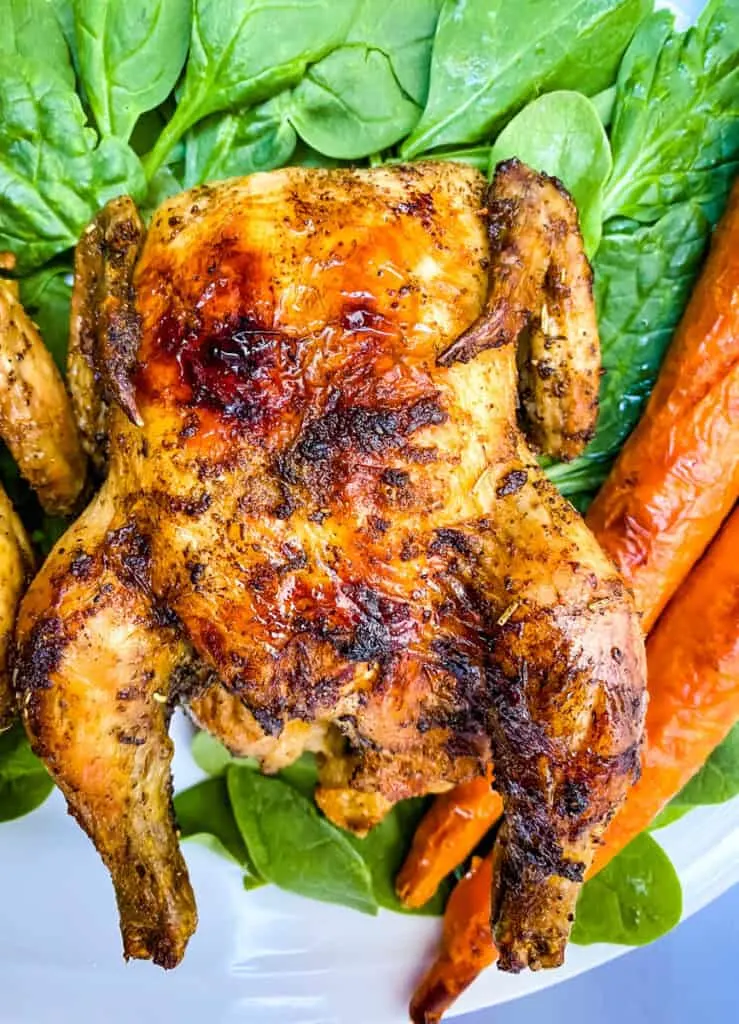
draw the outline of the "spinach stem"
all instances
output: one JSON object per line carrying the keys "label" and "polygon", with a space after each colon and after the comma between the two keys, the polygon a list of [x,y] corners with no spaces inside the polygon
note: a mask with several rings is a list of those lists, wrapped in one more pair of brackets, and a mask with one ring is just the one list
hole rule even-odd
{"label": "spinach stem", "polygon": [[186,132],[198,119],[197,110],[191,105],[180,104],[171,120],[167,123],[151,151],[144,157],[142,161],[147,181],[151,181],[168,156]]}

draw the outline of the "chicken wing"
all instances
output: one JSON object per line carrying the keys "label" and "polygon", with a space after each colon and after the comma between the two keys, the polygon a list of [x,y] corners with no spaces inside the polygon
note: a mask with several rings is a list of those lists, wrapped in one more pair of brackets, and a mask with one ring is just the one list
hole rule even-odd
{"label": "chicken wing", "polygon": [[[36,491],[43,506],[51,514],[65,514],[74,510],[85,483],[85,462],[64,385],[51,356],[19,300],[17,283],[0,277],[0,436],[9,449],[24,476]],[[3,256],[1,265],[9,269],[12,261]]]}
{"label": "chicken wing", "polygon": [[[116,284],[108,245],[99,246],[95,289],[78,261],[76,309],[89,308],[88,366],[105,391],[110,471],[105,487],[70,539],[63,540],[23,603],[16,666],[30,736],[111,870],[117,891],[126,953],[172,965],[181,954],[195,918],[186,899],[166,793],[166,716],[156,702],[195,656],[217,681],[203,691],[175,688],[202,724],[273,771],[306,749],[318,750],[322,768],[317,801],[330,818],[361,833],[403,797],[441,790],[485,771],[492,756],[506,807],[494,867],[494,927],[504,969],[560,963],[579,885],[605,824],[622,800],[636,770],[643,717],[643,646],[631,600],[585,525],[545,479],[517,425],[518,344],[549,353],[559,386],[531,388],[540,444],[574,454],[593,425],[599,368],[589,274],[570,201],[557,183],[510,161],[499,168],[486,203],[484,180],[471,168],[438,162],[357,170],[288,169],[203,187],[170,199],[156,214],[143,244],[134,210],[108,206],[87,238],[101,237],[117,221]],[[96,311],[122,296],[128,310],[123,333]],[[142,675],[140,650],[151,654],[153,677]],[[136,700],[124,696],[131,674]]]}
{"label": "chicken wing", "polygon": [[75,251],[75,286],[72,301],[68,363],[68,373],[74,413],[84,448],[98,472],[103,475],[107,462],[108,429],[107,419],[110,400],[117,400],[134,422],[138,423],[130,375],[136,352],[140,327],[132,289],[133,270],[143,241],[144,227],[135,206],[130,197],[112,199],[86,229]]}
{"label": "chicken wing", "polygon": [[0,730],[7,728],[13,720],[15,709],[8,664],[8,654],[18,605],[22,593],[30,577],[34,562],[29,539],[4,490],[0,487]]}
{"label": "chicken wing", "polygon": [[[76,506],[85,482],[85,461],[79,444],[68,397],[61,378],[34,325],[23,309],[16,281],[0,276],[0,437],[16,460],[23,475],[35,489],[44,508],[51,514],[70,512]],[[4,491],[0,488],[0,730],[11,723],[15,708],[8,668],[8,651],[19,600],[35,564],[29,540]],[[15,260],[11,254],[0,254],[0,270],[12,270]]]}

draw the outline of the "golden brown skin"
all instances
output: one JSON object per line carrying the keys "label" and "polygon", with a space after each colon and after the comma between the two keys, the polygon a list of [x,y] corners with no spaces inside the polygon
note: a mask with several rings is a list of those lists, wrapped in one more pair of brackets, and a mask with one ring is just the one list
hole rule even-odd
{"label": "golden brown skin", "polygon": [[165,968],[177,965],[196,922],[194,899],[172,821],[170,766],[173,746],[167,735],[170,687],[175,668],[184,663],[185,648],[177,630],[153,605],[145,583],[150,555],[147,542],[118,510],[120,483],[115,466],[95,501],[59,542],[22,603],[18,625],[14,680],[21,697],[22,715],[37,754],[43,758],[68,801],[70,811],[95,842],[113,878],[120,913],[126,957],[150,958]]}
{"label": "golden brown skin", "polygon": [[[0,276],[0,437],[16,460],[23,475],[35,489],[44,508],[51,514],[69,513],[76,506],[85,482],[85,460],[79,443],[68,396],[52,358],[20,302],[17,282]],[[0,488],[0,730],[11,724],[15,708],[8,667],[8,651],[20,597],[33,569],[34,561],[29,540],[4,491]],[[0,254],[0,270],[12,270],[15,262],[12,254]]]}
{"label": "golden brown skin", "polygon": [[519,392],[528,439],[545,454],[562,461],[576,457],[592,436],[597,418],[600,369],[600,348],[592,289],[592,273],[581,243],[576,207],[557,179],[535,174],[515,159],[501,164],[488,193],[488,231],[494,271],[484,313],[439,359],[444,366],[458,360],[467,361],[484,349],[518,342]]}
{"label": "golden brown skin", "polygon": [[[74,510],[85,482],[85,459],[81,448],[68,397],[59,373],[35,326],[25,312],[19,300],[17,283],[0,277],[0,436],[9,449],[24,476],[36,491],[43,507],[51,514],[67,514]],[[4,257],[1,265],[8,265]]]}
{"label": "golden brown skin", "polygon": [[[507,808],[495,869],[495,929],[502,966],[511,969],[560,963],[579,884],[604,825],[619,804],[636,770],[643,717],[643,646],[630,600],[585,525],[544,478],[517,427],[516,323],[499,342],[481,320],[473,349],[455,360],[453,344],[488,309],[507,247],[490,246],[482,209],[484,181],[472,169],[440,162],[365,170],[283,170],[198,189],[167,201],[154,217],[132,279],[141,338],[130,390],[119,380],[110,415],[110,478],[72,540],[62,540],[23,604],[18,669],[37,667],[26,679],[28,731],[114,874],[128,955],[177,959],[194,921],[187,913],[172,914],[165,865],[173,855],[174,828],[165,800],[151,798],[145,814],[125,818],[149,756],[162,757],[165,716],[144,720],[138,762],[116,737],[131,708],[118,695],[130,657],[89,608],[102,578],[112,586],[99,599],[136,650],[145,648],[156,630],[162,675],[196,653],[221,682],[189,696],[195,716],[237,748],[250,748],[272,771],[307,748],[322,751],[320,806],[336,821],[363,832],[400,798],[443,789],[483,771],[492,755]],[[529,195],[557,190],[556,184],[512,163],[501,167],[492,190],[517,206],[506,229],[523,262],[511,309],[521,289],[539,315],[548,290],[524,272],[543,232],[530,230]],[[131,944],[128,894],[137,888],[131,858],[121,850],[121,805],[138,864],[162,882],[147,905],[149,940]],[[114,809],[90,798],[95,789],[75,767],[85,751],[117,784]],[[578,290],[583,263],[561,264],[561,287]],[[84,581],[73,570],[76,546],[96,557]],[[129,551],[146,553],[118,587]],[[116,347],[111,337],[95,340],[98,354]],[[82,665],[77,621],[86,618]],[[116,354],[115,367],[128,366],[128,349]],[[572,374],[598,375],[587,361]],[[160,846],[140,840],[156,828]],[[491,236],[498,214],[490,203]]]}
{"label": "golden brown skin", "polygon": [[0,730],[7,728],[12,722],[15,712],[15,703],[11,685],[8,662],[9,647],[19,601],[32,572],[34,561],[28,537],[5,492],[0,485]]}
{"label": "golden brown skin", "polygon": [[75,287],[72,300],[68,362],[68,373],[74,413],[84,447],[98,472],[103,472],[107,462],[108,408],[111,401],[117,401],[135,423],[140,424],[135,407],[131,377],[140,331],[132,285],[133,271],[143,243],[144,227],[134,203],[128,196],[113,199],[88,226],[75,250]]}

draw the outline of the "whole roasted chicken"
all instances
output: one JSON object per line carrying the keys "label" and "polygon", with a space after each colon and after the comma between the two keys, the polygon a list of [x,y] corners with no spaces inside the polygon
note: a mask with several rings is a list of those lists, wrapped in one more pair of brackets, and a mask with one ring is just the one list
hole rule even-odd
{"label": "whole roasted chicken", "polygon": [[362,834],[401,798],[441,790],[483,771],[492,757],[505,804],[494,875],[494,934],[505,970],[560,964],[581,882],[603,830],[637,772],[644,707],[644,655],[638,622],[624,585],[581,520],[540,471],[533,450],[567,458],[580,450],[594,426],[600,365],[590,277],[572,202],[558,183],[513,161],[499,166],[490,191],[474,169],[442,162],[361,170],[288,169],[196,189],[165,202],[146,231],[130,199],[113,200],[90,225],[77,250],[70,380],[87,449],[108,477],[93,503],[55,549],[22,604],[14,673],[29,735],[113,875],[126,955],[177,965],[197,918],[172,815],[168,721],[173,702],[186,701],[197,720],[239,753],[252,753],[273,771],[308,749],[319,751],[318,804],[330,819]]}

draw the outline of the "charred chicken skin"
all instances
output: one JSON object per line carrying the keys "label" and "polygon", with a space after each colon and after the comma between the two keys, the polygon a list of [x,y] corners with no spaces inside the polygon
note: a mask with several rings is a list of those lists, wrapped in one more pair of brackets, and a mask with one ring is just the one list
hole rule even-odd
{"label": "charred chicken skin", "polygon": [[88,445],[110,468],[98,498],[56,548],[22,604],[15,674],[30,737],[113,874],[127,955],[175,966],[195,925],[194,905],[171,814],[167,720],[173,701],[188,702],[196,719],[239,753],[254,753],[273,771],[306,749],[320,750],[319,804],[330,819],[362,833],[403,797],[441,790],[484,771],[492,756],[505,807],[494,868],[494,933],[503,969],[560,964],[579,887],[605,826],[637,772],[644,708],[644,655],[637,618],[619,577],[573,508],[547,483],[517,422],[519,377],[523,421],[539,449],[568,457],[581,448],[594,425],[600,361],[589,275],[572,203],[559,184],[512,161],[499,167],[491,188],[470,168],[442,162],[366,170],[283,170],[197,189],[166,201],[146,233],[130,200],[116,200],[100,214],[78,249],[73,358]]}

